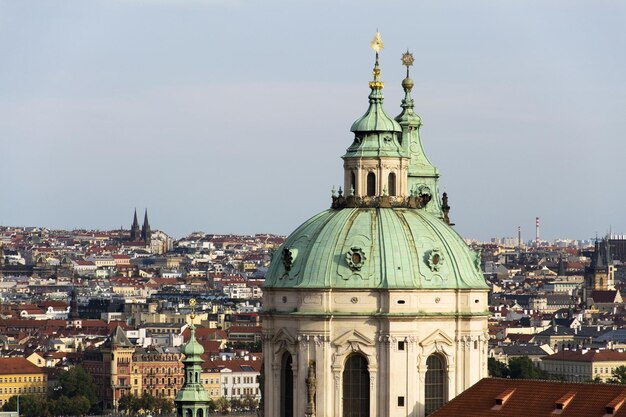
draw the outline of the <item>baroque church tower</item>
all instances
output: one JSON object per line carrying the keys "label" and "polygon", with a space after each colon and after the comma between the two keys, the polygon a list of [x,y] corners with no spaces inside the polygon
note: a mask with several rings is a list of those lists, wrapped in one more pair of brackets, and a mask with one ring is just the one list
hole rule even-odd
{"label": "baroque church tower", "polygon": [[295,230],[274,255],[266,277],[262,315],[265,387],[265,416],[421,417],[427,415],[487,375],[487,348],[488,288],[480,270],[480,258],[451,227],[445,193],[440,199],[438,185],[439,173],[424,154],[420,136],[421,119],[415,112],[411,93],[414,84],[407,72],[414,59],[408,51],[402,58],[408,75],[402,83],[405,93],[400,113],[394,120],[384,112],[379,52],[383,47],[378,32],[371,46],[376,52],[367,112],[351,125],[354,138],[343,157],[344,174],[343,187],[333,192],[331,208],[312,217]]}
{"label": "baroque church tower", "polygon": [[182,361],[184,364],[184,384],[177,394],[175,399],[176,417],[207,417],[210,400],[209,395],[203,385],[201,376],[203,359],[200,357],[204,352],[202,345],[196,340],[195,333],[195,326],[192,321],[195,319],[195,299],[190,299],[190,305],[192,310],[190,318],[192,323],[190,329],[191,333],[189,341],[182,350],[186,358]]}

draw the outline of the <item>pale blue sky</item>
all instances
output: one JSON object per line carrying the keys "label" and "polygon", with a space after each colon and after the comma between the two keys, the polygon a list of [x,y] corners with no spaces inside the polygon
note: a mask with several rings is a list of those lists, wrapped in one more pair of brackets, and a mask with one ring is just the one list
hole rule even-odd
{"label": "pale blue sky", "polygon": [[330,188],[343,182],[341,156],[351,141],[350,124],[366,111],[373,55],[368,45],[377,27],[386,45],[380,56],[388,114],[398,114],[403,72],[399,57],[408,47],[417,59],[412,71],[416,109],[423,119],[422,136],[427,155],[440,168],[442,189],[450,193],[451,216],[462,236],[482,239],[515,234],[519,224],[526,239],[534,236],[534,216],[542,218],[542,237],[586,237],[607,231],[626,232],[625,202],[626,154],[626,3],[618,1],[517,1],[495,0],[454,1],[120,0],[0,0],[0,172],[4,189],[0,201],[0,225],[38,225],[63,228],[113,228],[130,225],[133,208],[149,209],[152,225],[178,237],[193,231],[248,233],[269,232],[285,234],[330,203]]}

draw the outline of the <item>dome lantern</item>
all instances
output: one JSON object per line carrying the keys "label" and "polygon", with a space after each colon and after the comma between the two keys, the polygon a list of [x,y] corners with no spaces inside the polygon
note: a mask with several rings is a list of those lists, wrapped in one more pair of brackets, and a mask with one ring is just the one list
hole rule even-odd
{"label": "dome lantern", "polygon": [[354,190],[354,198],[366,198],[371,201],[384,195],[385,186],[390,197],[403,197],[407,195],[406,181],[408,158],[401,145],[401,126],[392,118],[387,115],[383,108],[383,96],[382,91],[384,84],[380,79],[379,51],[384,47],[378,31],[371,46],[376,52],[373,73],[373,80],[369,82],[370,91],[368,111],[353,123],[351,129],[355,136],[353,142],[344,155],[344,190]]}

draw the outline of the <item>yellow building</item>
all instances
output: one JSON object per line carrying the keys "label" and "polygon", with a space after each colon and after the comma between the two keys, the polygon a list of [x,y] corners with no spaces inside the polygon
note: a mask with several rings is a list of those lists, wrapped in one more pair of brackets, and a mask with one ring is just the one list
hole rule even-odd
{"label": "yellow building", "polygon": [[205,361],[201,375],[204,387],[212,400],[215,400],[222,396],[221,393],[221,383],[220,370],[217,368],[212,368],[207,366]]}
{"label": "yellow building", "polygon": [[0,406],[4,405],[13,395],[47,395],[47,375],[43,370],[24,358],[0,358]]}
{"label": "yellow building", "polygon": [[564,350],[542,358],[542,368],[549,373],[555,375],[563,376],[566,381],[581,382],[587,382],[599,378],[602,382],[606,382],[613,377],[612,373],[618,366],[626,366],[626,352],[620,351],[601,349],[584,349],[582,350]]}

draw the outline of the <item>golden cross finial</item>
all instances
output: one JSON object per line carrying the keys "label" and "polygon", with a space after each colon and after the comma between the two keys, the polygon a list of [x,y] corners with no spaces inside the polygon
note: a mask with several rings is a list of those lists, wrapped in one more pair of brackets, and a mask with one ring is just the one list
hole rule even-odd
{"label": "golden cross finial", "polygon": [[193,298],[189,300],[189,304],[191,308],[191,312],[190,317],[192,320],[195,319],[195,310],[196,300]]}
{"label": "golden cross finial", "polygon": [[370,45],[371,48],[375,50],[376,54],[378,54],[381,49],[384,49],[384,45],[381,38],[380,33],[377,31],[373,40]]}

